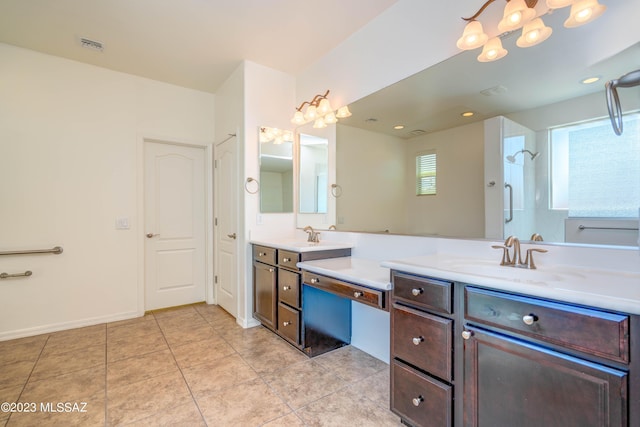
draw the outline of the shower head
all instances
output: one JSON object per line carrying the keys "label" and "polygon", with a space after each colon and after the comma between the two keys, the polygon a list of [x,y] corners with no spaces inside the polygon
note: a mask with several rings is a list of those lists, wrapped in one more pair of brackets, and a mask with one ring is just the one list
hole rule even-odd
{"label": "shower head", "polygon": [[538,157],[540,153],[538,152],[533,153],[530,150],[524,149],[521,150],[511,155],[506,156],[506,160],[511,163],[515,163],[516,159],[516,156],[521,153],[527,153],[530,155],[530,159],[533,160],[537,157]]}

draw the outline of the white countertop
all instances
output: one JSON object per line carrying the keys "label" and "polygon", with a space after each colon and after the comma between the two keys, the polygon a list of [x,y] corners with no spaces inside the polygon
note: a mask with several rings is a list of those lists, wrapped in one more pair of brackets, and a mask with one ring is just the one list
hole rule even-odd
{"label": "white countertop", "polygon": [[499,265],[499,260],[488,260],[455,256],[447,254],[435,254],[382,262],[383,267],[404,272],[472,284],[524,294],[635,314],[640,314],[640,273],[576,267],[568,265],[550,265],[540,266],[535,270],[517,268]]}
{"label": "white countertop", "polygon": [[275,239],[271,240],[251,240],[250,243],[270,247],[297,252],[306,252],[341,249],[349,249],[355,247],[355,244],[327,241],[322,241],[318,243],[308,242],[304,240],[285,239],[281,240]]}
{"label": "white countertop", "polygon": [[390,269],[381,266],[379,261],[347,257],[334,258],[301,262],[296,265],[300,268],[315,273],[324,275],[356,284],[381,290],[391,290],[390,275]]}

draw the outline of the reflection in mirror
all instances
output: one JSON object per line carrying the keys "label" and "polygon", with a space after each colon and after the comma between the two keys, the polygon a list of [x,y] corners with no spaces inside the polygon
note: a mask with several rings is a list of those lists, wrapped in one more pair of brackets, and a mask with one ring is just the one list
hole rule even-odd
{"label": "reflection in mirror", "polygon": [[328,139],[311,135],[301,133],[299,136],[300,141],[299,192],[299,213],[327,213],[328,205]]}
{"label": "reflection in mirror", "polygon": [[[633,7],[622,2],[612,5],[606,13],[583,30],[563,28],[564,15],[559,11],[546,17],[555,32],[544,44],[528,49],[516,48],[514,36],[507,36],[502,40],[510,55],[495,63],[477,63],[475,51],[463,53],[349,105],[353,117],[338,122],[336,156],[337,182],[344,191],[337,200],[337,230],[462,237],[500,239],[512,234],[527,241],[534,232],[541,234],[546,242],[637,245],[640,178],[640,161],[619,162],[619,153],[610,150],[622,143],[606,123],[608,116],[603,83],[640,67],[640,42],[622,36],[614,29],[634,25],[624,9]],[[631,207],[614,214],[604,211],[601,217],[577,207],[584,199],[572,194],[586,178],[576,169],[576,148],[597,141],[599,163],[589,163],[592,175],[605,184],[615,168],[628,177],[629,186],[615,196]],[[437,153],[437,195],[425,197],[416,197],[416,155],[431,150]],[[561,162],[561,151],[553,148],[553,130],[583,122],[595,123],[591,130],[573,128],[574,147],[568,159]],[[560,174],[551,168],[558,165],[573,182],[562,187],[577,204],[575,209],[552,203],[559,190]],[[632,124],[631,113],[640,109],[639,88],[630,88],[621,94],[627,120]],[[632,160],[639,154],[640,134],[634,133],[623,152]],[[595,84],[582,84],[582,79],[597,75],[601,79]],[[594,193],[586,191],[589,201],[597,200]]]}
{"label": "reflection in mirror", "polygon": [[293,132],[269,127],[259,127],[260,152],[259,156],[260,170],[260,213],[293,213]]}

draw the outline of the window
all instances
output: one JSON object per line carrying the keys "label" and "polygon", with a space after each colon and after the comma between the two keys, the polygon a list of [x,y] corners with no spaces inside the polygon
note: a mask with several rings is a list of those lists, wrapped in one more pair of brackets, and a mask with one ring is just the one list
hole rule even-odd
{"label": "window", "polygon": [[416,195],[436,195],[436,153],[434,149],[429,151],[420,153],[416,157]]}
{"label": "window", "polygon": [[624,116],[624,133],[620,136],[615,136],[608,118],[558,128],[550,130],[551,167],[551,209],[568,210],[569,217],[637,217],[640,204],[640,113],[635,113]]}

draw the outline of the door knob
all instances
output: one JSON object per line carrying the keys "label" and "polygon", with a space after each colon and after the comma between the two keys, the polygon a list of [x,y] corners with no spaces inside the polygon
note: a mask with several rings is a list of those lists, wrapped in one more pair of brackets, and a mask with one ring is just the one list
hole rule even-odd
{"label": "door knob", "polygon": [[236,233],[231,233],[233,234],[228,234],[227,236],[232,239],[236,239],[237,237]]}
{"label": "door knob", "polygon": [[159,235],[160,234],[148,233],[146,235],[147,238],[152,238]]}

